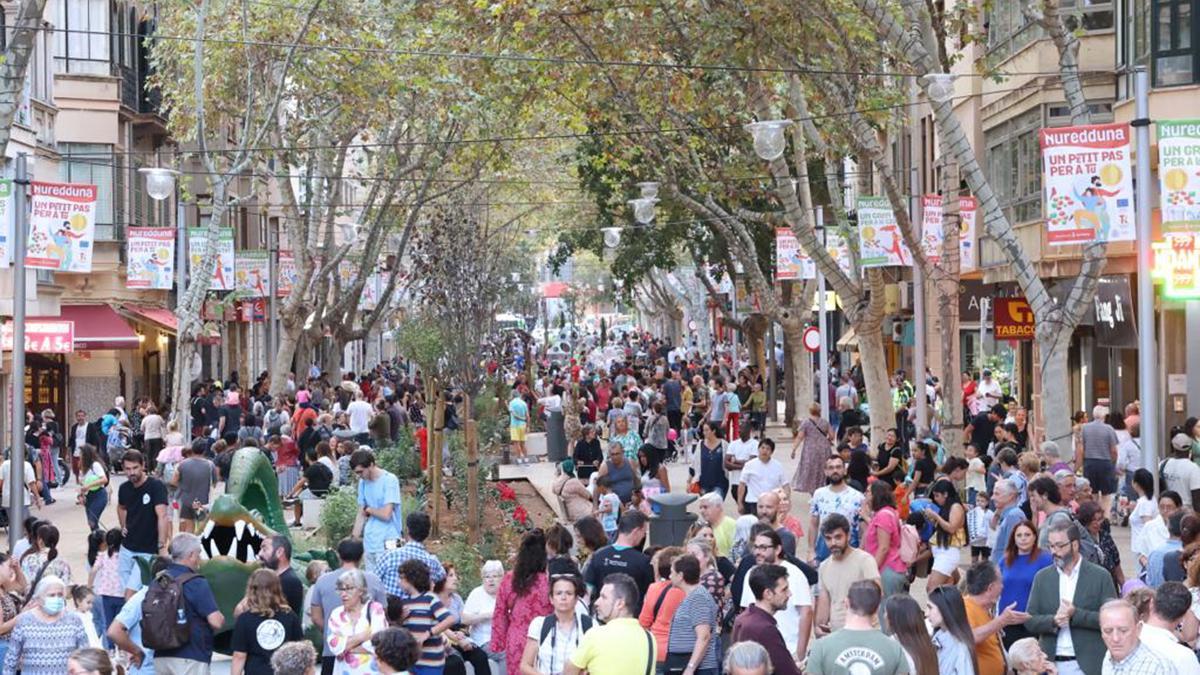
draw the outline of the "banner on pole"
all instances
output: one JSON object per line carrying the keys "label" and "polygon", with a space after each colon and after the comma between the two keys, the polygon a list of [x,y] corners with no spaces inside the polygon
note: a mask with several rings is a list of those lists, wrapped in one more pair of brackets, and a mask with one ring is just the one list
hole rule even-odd
{"label": "banner on pole", "polygon": [[127,276],[126,287],[132,289],[171,289],[175,279],[175,228],[131,227],[127,230]]}
{"label": "banner on pole", "polygon": [[28,245],[25,263],[27,267],[73,273],[91,273],[94,250],[95,222],[97,191],[96,185],[59,183],[33,182]]}
{"label": "banner on pole", "polygon": [[364,285],[360,309],[368,311],[374,310],[378,305],[382,289],[382,279],[380,273],[373,273],[368,276]]}
{"label": "banner on pole", "polygon": [[1159,153],[1158,173],[1160,184],[1160,200],[1163,233],[1200,231],[1200,119],[1160,121],[1156,123]]}
{"label": "banner on pole", "polygon": [[15,221],[15,213],[13,201],[13,183],[11,179],[0,179],[0,268],[8,268],[12,263],[13,251],[11,246],[13,241],[12,237]]}
{"label": "banner on pole", "polygon": [[886,197],[860,196],[857,201],[857,213],[860,248],[860,267],[910,266],[912,261],[911,253],[902,238],[889,201]]}
{"label": "banner on pole", "polygon": [[[235,286],[235,265],[234,232],[232,228],[222,228],[219,233],[217,261],[211,273],[211,279],[210,290],[233,290]],[[195,279],[207,248],[208,228],[188,228],[189,275]]]}
{"label": "banner on pole", "polygon": [[1129,128],[1128,124],[1110,124],[1046,129],[1040,131],[1044,175],[1047,240],[1050,245],[1080,244],[1095,241],[1131,241],[1135,238]]}
{"label": "banner on pole", "polygon": [[845,236],[839,228],[834,227],[825,229],[825,247],[827,252],[837,263],[839,267],[848,277],[852,274],[852,262],[849,245]]}
{"label": "banner on pole", "polygon": [[932,264],[940,263],[944,241],[944,226],[943,221],[944,213],[942,195],[929,194],[922,197],[922,228],[920,240],[923,253],[927,260]]}
{"label": "banner on pole", "polygon": [[337,271],[341,289],[344,292],[356,283],[358,274],[358,264],[350,261],[343,261],[339,263]]}
{"label": "banner on pole", "polygon": [[235,289],[249,297],[268,297],[270,281],[270,259],[267,251],[259,250],[243,250],[236,253],[235,260]]}
{"label": "banner on pole", "polygon": [[775,242],[776,246],[775,257],[776,268],[775,281],[816,279],[816,265],[799,244],[791,229],[786,227],[778,227],[775,231]]}
{"label": "banner on pole", "polygon": [[976,198],[969,196],[959,196],[959,202],[960,220],[959,224],[960,246],[960,272],[968,272],[977,269],[977,238],[976,234],[978,205]]}
{"label": "banner on pole", "polygon": [[279,277],[277,281],[276,293],[278,297],[285,297],[289,295],[296,286],[298,279],[298,275],[294,258],[291,252],[280,251],[279,255],[278,272]]}

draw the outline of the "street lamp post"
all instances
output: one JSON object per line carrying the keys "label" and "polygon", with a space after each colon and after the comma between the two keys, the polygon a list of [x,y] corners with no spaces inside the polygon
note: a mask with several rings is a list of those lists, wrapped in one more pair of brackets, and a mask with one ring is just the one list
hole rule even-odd
{"label": "street lamp post", "polygon": [[[138,169],[146,179],[147,194],[157,202],[163,202],[173,196],[175,200],[176,214],[176,300],[177,305],[181,302],[187,287],[187,243],[184,205],[177,188],[176,178],[180,173],[174,170],[158,167]],[[186,431],[190,428],[189,411],[186,401],[174,401],[180,416],[180,428]],[[176,332],[176,360],[175,367],[177,371],[181,368],[190,368],[191,364],[182,362],[182,354],[180,334],[180,327],[177,323]],[[186,378],[185,373],[177,372],[175,377]],[[174,396],[180,392],[172,392]]]}
{"label": "street lamp post", "polygon": [[9,534],[10,550],[14,549],[23,534],[25,486],[28,482],[24,476],[25,441],[24,436],[25,404],[25,351],[24,347],[26,296],[25,262],[27,230],[27,189],[29,182],[26,153],[18,153],[15,164],[14,195],[15,221],[13,276],[13,302],[12,405],[10,460],[10,475],[6,477],[9,481]]}

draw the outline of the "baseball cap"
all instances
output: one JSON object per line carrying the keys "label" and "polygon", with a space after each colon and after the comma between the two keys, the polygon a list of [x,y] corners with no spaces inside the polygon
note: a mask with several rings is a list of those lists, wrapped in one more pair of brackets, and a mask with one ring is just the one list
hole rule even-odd
{"label": "baseball cap", "polygon": [[1178,433],[1172,438],[1171,443],[1173,449],[1177,451],[1182,451],[1189,450],[1192,446],[1192,438],[1183,433]]}

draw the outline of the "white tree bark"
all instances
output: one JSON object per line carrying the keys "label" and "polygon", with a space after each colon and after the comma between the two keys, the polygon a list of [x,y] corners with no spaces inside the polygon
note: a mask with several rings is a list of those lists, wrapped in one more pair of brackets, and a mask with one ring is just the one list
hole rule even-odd
{"label": "white tree bark", "polygon": [[11,136],[11,128],[22,99],[27,70],[31,59],[37,35],[41,27],[46,0],[23,0],[20,4],[16,20],[7,37],[7,45],[3,53],[3,61],[0,65],[0,151],[5,149]]}

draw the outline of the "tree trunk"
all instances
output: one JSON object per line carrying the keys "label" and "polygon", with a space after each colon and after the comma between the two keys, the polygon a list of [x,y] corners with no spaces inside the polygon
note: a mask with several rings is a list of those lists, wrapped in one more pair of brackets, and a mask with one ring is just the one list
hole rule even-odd
{"label": "tree trunk", "polygon": [[857,335],[860,359],[869,407],[869,412],[871,427],[871,444],[876,445],[883,441],[886,430],[895,427],[895,418],[886,363],[886,355],[881,326],[870,322],[865,326],[860,322],[855,328]]}
{"label": "tree trunk", "polygon": [[436,404],[433,417],[434,429],[441,427],[441,431],[430,434],[429,438],[436,440],[436,445],[431,445],[428,450],[432,507],[432,535],[437,536],[440,529],[439,525],[443,507],[442,465],[442,446],[445,440],[445,432],[444,425],[446,402],[441,393],[441,388],[434,383],[435,388],[432,393],[436,394]]}
{"label": "tree trunk", "polygon": [[765,315],[756,313],[747,316],[742,322],[741,328],[745,334],[750,351],[751,361],[763,376],[765,385],[767,374],[767,367],[765,357],[765,338],[771,322]]}
{"label": "tree trunk", "polygon": [[22,99],[28,66],[35,47],[36,36],[41,27],[46,0],[24,0],[19,7],[16,20],[8,35],[6,48],[0,61],[0,150],[6,149],[11,136],[13,122]]}
{"label": "tree trunk", "polygon": [[1035,426],[1040,426],[1045,430],[1045,439],[1058,443],[1062,457],[1071,457],[1074,452],[1072,437],[1071,410],[1069,390],[1068,358],[1072,332],[1065,330],[1058,330],[1043,336],[1040,332],[1035,339],[1040,363],[1042,400],[1041,407],[1043,419]]}
{"label": "tree trunk", "polygon": [[[960,360],[960,327],[958,282],[961,278],[961,250],[958,236],[945,236],[941,263],[938,267],[934,284],[940,328],[941,347],[940,382],[943,403],[941,437],[942,443],[952,455],[959,456],[963,451],[962,433],[963,429],[963,414],[958,373]],[[943,189],[944,201],[943,232],[948,233],[958,233],[960,225],[960,208],[957,196],[959,183],[957,164],[952,160],[943,162]]]}
{"label": "tree trunk", "polygon": [[806,418],[810,407],[814,401],[814,377],[812,363],[812,353],[805,348],[803,342],[803,334],[807,324],[797,317],[791,317],[781,323],[787,354],[790,385],[791,389],[788,393],[790,397],[789,403],[794,412],[792,420],[787,420],[789,427],[797,420]]}
{"label": "tree trunk", "polygon": [[[273,364],[271,371],[270,392],[273,397],[285,395],[287,384],[287,374],[292,371],[302,332],[302,324],[281,318],[279,325],[278,352],[274,355]],[[301,381],[307,374],[307,369],[296,378]]]}
{"label": "tree trunk", "polygon": [[784,378],[785,414],[784,419],[785,425],[791,429],[797,420],[796,401],[796,387],[797,369],[794,364],[793,359],[794,349],[784,333],[784,363],[785,369]]}

